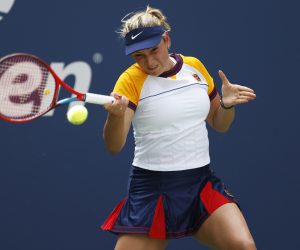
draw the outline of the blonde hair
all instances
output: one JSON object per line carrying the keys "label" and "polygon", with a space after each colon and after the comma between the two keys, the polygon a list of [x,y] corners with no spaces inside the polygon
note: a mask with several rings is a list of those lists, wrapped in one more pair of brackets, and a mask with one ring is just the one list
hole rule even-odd
{"label": "blonde hair", "polygon": [[128,14],[121,20],[122,24],[121,28],[118,32],[122,38],[124,38],[128,32],[138,28],[145,27],[162,26],[166,32],[171,30],[171,26],[166,22],[167,19],[159,9],[153,8],[148,5],[146,9],[147,10],[142,11],[132,12]]}

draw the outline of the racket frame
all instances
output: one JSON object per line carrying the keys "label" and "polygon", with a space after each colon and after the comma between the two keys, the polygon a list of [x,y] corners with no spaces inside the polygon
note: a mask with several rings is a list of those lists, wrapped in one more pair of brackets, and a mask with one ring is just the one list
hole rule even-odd
{"label": "racket frame", "polygon": [[[9,58],[16,57],[20,57],[22,56],[32,58],[37,61],[45,67],[53,77],[55,81],[55,86],[54,93],[52,101],[47,109],[39,115],[31,119],[9,119],[4,116],[0,115],[0,119],[10,122],[17,123],[24,123],[29,122],[38,118],[42,116],[51,110],[62,105],[75,101],[79,101],[97,104],[104,105],[102,104],[112,102],[115,100],[113,97],[89,93],[84,94],[79,92],[75,90],[62,80],[60,78],[50,66],[50,65],[38,57],[34,55],[27,53],[14,53],[4,57],[0,59],[0,62],[7,60]],[[69,92],[75,95],[75,97],[66,98],[58,101],[58,97],[60,88],[60,86],[67,90]]]}

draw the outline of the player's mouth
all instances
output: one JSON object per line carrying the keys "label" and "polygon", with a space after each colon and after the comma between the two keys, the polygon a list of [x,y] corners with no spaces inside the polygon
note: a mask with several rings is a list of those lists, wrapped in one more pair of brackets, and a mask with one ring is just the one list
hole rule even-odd
{"label": "player's mouth", "polygon": [[149,67],[148,66],[147,71],[152,74],[156,72],[158,70],[159,66],[157,65],[153,67]]}

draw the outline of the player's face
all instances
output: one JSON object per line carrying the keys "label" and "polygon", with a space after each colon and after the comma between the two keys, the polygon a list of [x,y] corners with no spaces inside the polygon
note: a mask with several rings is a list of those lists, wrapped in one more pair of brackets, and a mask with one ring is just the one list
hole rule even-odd
{"label": "player's face", "polygon": [[132,53],[132,55],[131,55],[138,65],[148,74],[154,76],[158,76],[164,72],[169,70],[173,67],[173,63],[170,59],[168,49],[170,45],[170,37],[167,35],[162,38],[161,43],[156,46],[152,48],[140,50],[136,52]]}

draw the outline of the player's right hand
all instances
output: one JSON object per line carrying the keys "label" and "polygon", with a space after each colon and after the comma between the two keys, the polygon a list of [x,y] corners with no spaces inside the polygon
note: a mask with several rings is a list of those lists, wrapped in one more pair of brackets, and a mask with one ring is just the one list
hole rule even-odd
{"label": "player's right hand", "polygon": [[117,93],[113,93],[115,92],[111,93],[111,96],[115,98],[115,101],[112,103],[108,103],[104,105],[104,108],[108,111],[110,115],[117,116],[124,116],[126,109],[128,106],[129,101],[127,97],[126,96],[122,96]]}

